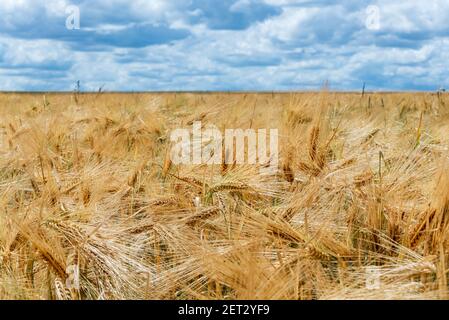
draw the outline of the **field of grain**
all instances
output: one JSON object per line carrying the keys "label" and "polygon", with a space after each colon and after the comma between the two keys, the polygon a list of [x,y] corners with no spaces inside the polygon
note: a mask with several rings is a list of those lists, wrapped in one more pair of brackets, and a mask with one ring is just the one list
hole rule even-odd
{"label": "field of grain", "polygon": [[[448,299],[449,232],[449,95],[433,93],[351,94],[323,91],[318,93],[246,94],[0,94],[0,299]],[[279,146],[280,172],[262,176],[257,165],[175,165],[170,160],[170,132],[176,128],[189,127],[195,120],[221,128],[278,128],[280,133]]]}

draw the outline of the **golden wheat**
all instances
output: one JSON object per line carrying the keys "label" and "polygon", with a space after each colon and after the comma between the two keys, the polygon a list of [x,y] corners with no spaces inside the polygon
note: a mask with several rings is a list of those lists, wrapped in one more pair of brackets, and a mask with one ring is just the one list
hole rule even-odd
{"label": "golden wheat", "polygon": [[[444,299],[448,298],[447,267],[449,260],[449,122],[448,95],[427,93],[367,93],[363,95],[325,91],[317,93],[254,94],[77,94],[75,98],[67,94],[0,94],[0,282],[0,299],[389,299]],[[191,126],[196,121],[222,129],[279,128],[279,173],[266,175],[259,173],[268,164],[240,165],[223,149],[222,162],[216,165],[175,165],[170,158],[172,130]],[[79,269],[79,288],[66,288],[73,266]],[[366,288],[369,271],[375,270],[381,283],[380,288]]]}

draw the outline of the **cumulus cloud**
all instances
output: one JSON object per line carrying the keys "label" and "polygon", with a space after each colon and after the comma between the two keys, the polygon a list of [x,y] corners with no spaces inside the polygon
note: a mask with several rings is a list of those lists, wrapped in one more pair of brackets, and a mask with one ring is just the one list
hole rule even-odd
{"label": "cumulus cloud", "polygon": [[[441,86],[449,86],[449,78],[444,71],[448,68],[449,30],[449,3],[445,0],[426,2],[418,0],[350,0],[342,1],[320,0],[188,0],[90,0],[1,0],[0,5],[0,90],[71,90],[75,81],[80,80],[84,90],[94,90],[103,85],[108,90],[271,90],[318,89],[327,79],[333,88],[345,90],[359,89],[364,81],[371,89],[432,90]],[[80,10],[80,29],[70,30],[66,28],[67,10],[68,5],[76,5]],[[367,11],[368,5],[377,8],[378,27],[370,28],[366,23],[374,11]]]}
{"label": "cumulus cloud", "polygon": [[201,0],[192,0],[189,6],[189,9],[197,14],[191,16],[189,20],[193,23],[197,23],[201,22],[206,24],[210,29],[224,29],[239,30],[248,28],[252,23],[263,20],[269,17],[274,16],[280,13],[280,8],[272,6],[260,1],[252,0],[223,0],[219,1]]}

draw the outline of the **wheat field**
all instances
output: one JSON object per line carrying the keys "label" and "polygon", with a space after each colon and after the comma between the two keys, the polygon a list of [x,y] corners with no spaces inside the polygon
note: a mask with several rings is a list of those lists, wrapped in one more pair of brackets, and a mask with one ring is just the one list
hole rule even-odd
{"label": "wheat field", "polygon": [[[0,94],[0,299],[90,300],[103,299],[281,299],[296,300],[325,299],[448,299],[449,235],[449,97],[442,93],[337,93],[324,91],[311,93],[119,94],[110,93],[74,94]],[[170,158],[170,131],[176,128],[188,127],[194,120],[221,128],[278,128],[280,172],[270,175],[260,175],[258,165],[175,165]]]}

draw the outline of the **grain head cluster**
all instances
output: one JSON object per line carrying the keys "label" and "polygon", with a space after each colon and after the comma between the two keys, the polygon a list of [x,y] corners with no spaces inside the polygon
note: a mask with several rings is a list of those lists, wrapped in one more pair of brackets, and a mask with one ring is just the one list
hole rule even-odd
{"label": "grain head cluster", "polygon": [[[0,299],[387,299],[448,299],[449,237],[449,98],[446,94],[420,93],[367,93],[363,95],[324,91],[316,93],[248,94],[4,94],[0,94]],[[174,165],[170,158],[170,131],[189,126],[195,121],[220,128],[275,128],[279,130],[279,172],[261,176],[259,165],[216,164]]]}

